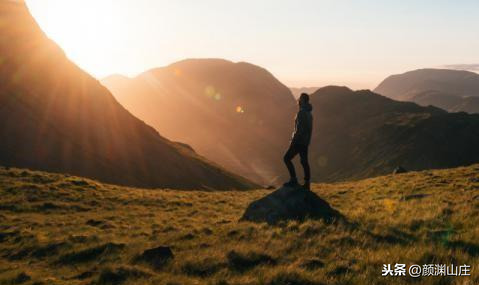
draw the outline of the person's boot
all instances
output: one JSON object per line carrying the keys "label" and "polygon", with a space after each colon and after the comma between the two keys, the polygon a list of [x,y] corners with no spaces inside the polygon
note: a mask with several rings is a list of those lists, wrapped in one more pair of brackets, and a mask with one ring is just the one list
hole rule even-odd
{"label": "person's boot", "polygon": [[284,183],[284,186],[287,187],[294,187],[298,186],[298,182],[297,178],[291,178],[288,182]]}
{"label": "person's boot", "polygon": [[310,182],[311,181],[305,180],[305,182],[302,186],[302,188],[308,191],[311,191],[311,187]]}

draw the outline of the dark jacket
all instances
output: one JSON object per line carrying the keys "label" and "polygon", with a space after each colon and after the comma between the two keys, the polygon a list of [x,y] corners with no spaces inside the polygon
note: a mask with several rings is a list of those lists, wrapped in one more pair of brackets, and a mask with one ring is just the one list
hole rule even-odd
{"label": "dark jacket", "polygon": [[308,104],[300,106],[300,109],[297,114],[295,120],[295,128],[293,133],[292,138],[291,144],[303,145],[307,146],[310,144],[312,132],[313,122],[313,117],[311,113],[312,109],[312,105],[308,103]]}

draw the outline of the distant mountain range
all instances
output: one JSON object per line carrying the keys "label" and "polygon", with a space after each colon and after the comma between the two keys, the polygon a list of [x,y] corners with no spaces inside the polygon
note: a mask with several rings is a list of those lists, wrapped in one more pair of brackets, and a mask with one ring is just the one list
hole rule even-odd
{"label": "distant mountain range", "polygon": [[302,87],[300,88],[290,87],[290,89],[293,95],[296,99],[303,93],[311,94],[318,90],[321,87]]}
{"label": "distant mountain range", "polygon": [[422,107],[412,103],[395,101],[366,90],[353,91],[345,87],[326,87],[320,89],[311,95],[311,102],[314,107],[313,112],[315,123],[310,154],[314,176],[317,181],[332,181],[362,178],[391,173],[395,167],[400,165],[409,170],[416,170],[452,167],[471,164],[479,161],[479,115],[470,115],[463,113],[450,113],[434,107]]}
{"label": "distant mountain range", "polygon": [[[188,143],[201,154],[231,170],[262,183],[279,181],[286,178],[281,158],[289,141],[293,120],[297,107],[290,92],[269,73],[263,69],[246,63],[234,63],[222,60],[187,60],[162,68],[151,70],[133,79],[115,76],[102,80],[122,103],[134,113],[153,125],[165,135]],[[367,90],[353,91],[345,87],[328,86],[311,94],[311,102],[313,106],[314,128],[310,154],[314,182],[325,182],[364,178],[391,173],[398,165],[410,170],[453,167],[479,162],[479,115],[470,115],[463,113],[449,113],[436,107],[422,107],[414,103],[396,101]],[[235,106],[244,106],[239,113],[235,111]]]}
{"label": "distant mountain range", "polygon": [[479,113],[479,74],[473,72],[456,70],[440,69],[420,69],[402,74],[390,76],[383,81],[374,91],[385,96],[398,100],[415,102],[424,106],[431,105],[453,112]]}
{"label": "distant mountain range", "polygon": [[[170,141],[161,136],[152,128],[132,115],[119,104],[107,89],[68,60],[60,48],[46,37],[30,14],[23,1],[0,1],[0,8],[0,154],[0,165],[24,167],[42,170],[67,173],[98,179],[104,182],[133,186],[154,188],[211,189],[248,189],[257,186],[247,180],[211,164],[191,150],[188,146]],[[175,122],[164,122],[171,125]]]}
{"label": "distant mountain range", "polygon": [[[244,62],[236,63],[218,59],[185,60],[166,67],[150,70],[134,78],[115,75],[102,81],[131,112],[155,127],[157,131],[135,117],[120,105],[106,88],[68,60],[59,47],[45,36],[21,2],[3,1],[0,5],[0,55],[0,165],[22,167],[84,176],[110,183],[151,188],[212,189],[251,189],[257,185],[218,166],[264,184],[277,184],[286,178],[282,156],[289,142],[297,106],[291,91],[263,68]],[[399,165],[409,170],[452,167],[479,162],[479,116],[462,113],[450,113],[435,107],[423,107],[414,103],[395,101],[367,90],[353,91],[345,87],[329,86],[315,91],[311,96],[315,124],[310,153],[314,181],[334,181],[363,178],[389,173]],[[476,103],[478,75],[470,72],[435,70],[421,70],[387,78],[375,91],[398,100],[413,100],[426,106],[431,101],[447,110],[467,110]],[[160,135],[157,130],[163,135],[180,143],[173,142]]]}
{"label": "distant mountain range", "polygon": [[296,104],[290,90],[263,68],[244,62],[235,63],[219,59],[189,59],[164,67],[150,70],[132,79],[117,75],[108,77],[102,81],[122,104],[133,113],[155,127],[159,132],[169,138],[185,142],[206,157],[234,172],[264,184],[277,183],[285,172],[282,161],[282,156],[291,135]]}
{"label": "distant mountain range", "polygon": [[423,106],[427,106],[432,105],[451,112],[460,112],[475,113],[479,113],[479,97],[462,97],[455,95],[439,91],[428,91],[420,92],[409,100]]}

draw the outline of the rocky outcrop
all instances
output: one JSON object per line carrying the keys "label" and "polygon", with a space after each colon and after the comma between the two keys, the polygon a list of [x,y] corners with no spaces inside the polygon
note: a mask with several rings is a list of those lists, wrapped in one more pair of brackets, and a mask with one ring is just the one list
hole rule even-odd
{"label": "rocky outcrop", "polygon": [[163,266],[167,263],[174,258],[174,255],[170,248],[171,247],[162,246],[154,248],[145,250],[141,255],[137,257],[137,261],[146,263],[157,269],[161,268]]}
{"label": "rocky outcrop", "polygon": [[394,175],[399,174],[407,173],[408,171],[404,168],[401,166],[396,167],[393,171],[393,173]]}
{"label": "rocky outcrop", "polygon": [[342,215],[337,211],[331,207],[328,203],[313,192],[305,190],[301,188],[282,187],[277,190],[260,199],[253,202],[248,206],[240,221],[264,222],[271,224],[275,224],[281,221],[290,220],[297,220],[302,221],[306,219],[322,219],[328,222],[332,222],[336,220],[342,219]]}

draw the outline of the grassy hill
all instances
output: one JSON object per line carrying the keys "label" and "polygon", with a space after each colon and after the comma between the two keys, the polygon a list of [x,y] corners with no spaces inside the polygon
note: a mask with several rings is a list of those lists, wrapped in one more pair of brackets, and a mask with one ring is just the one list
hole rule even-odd
{"label": "grassy hill", "polygon": [[[18,169],[0,168],[0,284],[242,284],[477,284],[479,277],[477,270],[479,263],[479,227],[479,164],[474,166],[443,170],[417,172],[375,178],[356,182],[313,185],[313,190],[347,217],[348,223],[326,224],[320,221],[290,222],[274,226],[237,221],[250,202],[267,194],[267,190],[240,192],[220,192],[136,189],[109,185],[77,177]],[[432,263],[467,264],[472,266],[472,277],[424,277],[417,279],[406,277],[380,277],[384,263],[427,264]],[[175,257],[159,269],[138,258],[143,251],[162,245],[169,246]]]}

